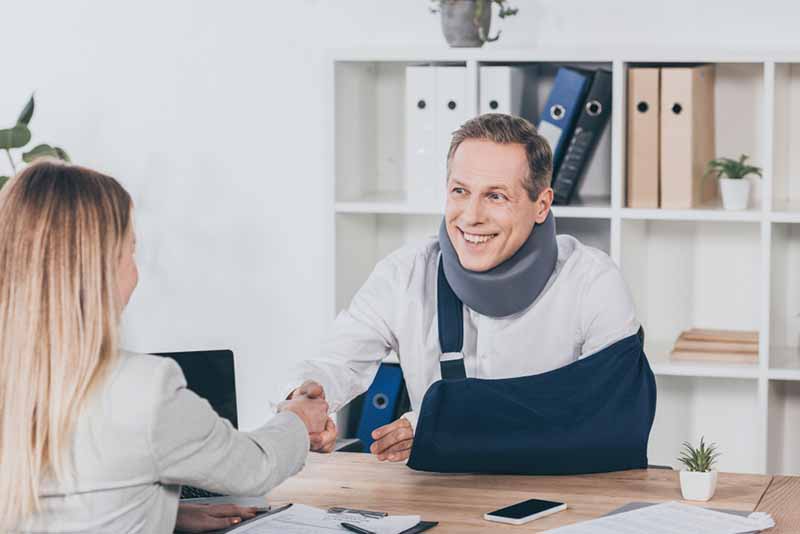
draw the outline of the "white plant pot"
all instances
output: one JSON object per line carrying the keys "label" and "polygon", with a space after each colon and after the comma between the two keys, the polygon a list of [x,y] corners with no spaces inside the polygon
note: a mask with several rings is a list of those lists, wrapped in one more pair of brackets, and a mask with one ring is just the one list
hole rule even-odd
{"label": "white plant pot", "polygon": [[693,472],[682,470],[680,474],[681,491],[684,499],[694,501],[707,501],[712,498],[716,490],[718,475],[718,471],[702,472]]}
{"label": "white plant pot", "polygon": [[751,183],[745,179],[738,179],[720,178],[719,180],[723,203],[723,207],[727,210],[747,210]]}

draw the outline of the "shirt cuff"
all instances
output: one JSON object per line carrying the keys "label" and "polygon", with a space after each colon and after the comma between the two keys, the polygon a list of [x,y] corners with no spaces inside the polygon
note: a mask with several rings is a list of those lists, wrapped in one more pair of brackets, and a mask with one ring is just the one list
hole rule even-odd
{"label": "shirt cuff", "polygon": [[418,413],[413,411],[408,411],[400,417],[407,419],[411,425],[415,434],[416,430],[418,418]]}

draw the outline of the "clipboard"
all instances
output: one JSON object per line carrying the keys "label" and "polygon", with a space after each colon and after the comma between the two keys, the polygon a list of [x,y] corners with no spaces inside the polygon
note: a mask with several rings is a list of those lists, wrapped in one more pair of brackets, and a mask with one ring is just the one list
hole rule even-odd
{"label": "clipboard", "polygon": [[[284,511],[291,507],[292,503],[276,507],[265,512],[257,513],[255,517],[238,524],[227,528],[208,532],[208,534],[224,534],[231,533],[235,534],[236,530],[250,523],[258,520],[266,516],[273,515]],[[377,518],[389,516],[387,512],[372,511],[366,510],[342,507],[331,507],[327,509],[327,513],[340,513],[344,512],[361,514],[367,517]],[[414,534],[424,532],[438,525],[438,522],[426,521],[421,521],[417,525],[400,533],[403,534]]]}

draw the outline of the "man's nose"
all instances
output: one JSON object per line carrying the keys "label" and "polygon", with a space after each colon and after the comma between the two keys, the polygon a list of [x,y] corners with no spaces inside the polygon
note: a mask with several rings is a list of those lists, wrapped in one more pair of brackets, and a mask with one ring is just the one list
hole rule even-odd
{"label": "man's nose", "polygon": [[468,199],[463,214],[466,224],[477,224],[483,222],[483,206],[480,198],[476,195]]}

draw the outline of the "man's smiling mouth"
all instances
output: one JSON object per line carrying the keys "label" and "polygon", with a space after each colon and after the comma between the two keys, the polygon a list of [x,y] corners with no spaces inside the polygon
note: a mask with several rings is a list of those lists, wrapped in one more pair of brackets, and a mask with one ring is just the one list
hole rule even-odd
{"label": "man's smiling mouth", "polygon": [[464,240],[471,244],[483,244],[489,241],[499,234],[477,234],[469,233],[459,229]]}

